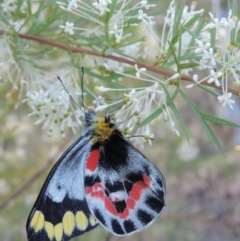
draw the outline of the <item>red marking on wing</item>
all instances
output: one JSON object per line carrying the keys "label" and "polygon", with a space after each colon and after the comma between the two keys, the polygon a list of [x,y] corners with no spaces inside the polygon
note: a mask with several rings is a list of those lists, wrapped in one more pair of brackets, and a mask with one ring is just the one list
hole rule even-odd
{"label": "red marking on wing", "polygon": [[149,176],[145,175],[143,175],[143,179],[145,183],[149,186],[150,186],[151,182],[151,178],[150,180]]}
{"label": "red marking on wing", "polygon": [[151,180],[148,176],[144,175],[143,179],[145,180],[143,181],[139,181],[134,184],[130,192],[129,193],[129,197],[125,200],[126,202],[126,206],[123,212],[119,213],[111,199],[104,193],[104,191],[103,187],[101,183],[96,183],[91,187],[87,187],[86,186],[85,191],[87,195],[91,195],[94,198],[100,199],[104,204],[105,207],[107,211],[109,211],[112,215],[117,216],[122,219],[127,219],[129,215],[131,210],[135,209],[137,202],[141,199],[142,195],[142,194],[145,190],[151,188],[146,184],[149,184]]}
{"label": "red marking on wing", "polygon": [[131,197],[130,197],[126,200],[126,204],[129,209],[134,209],[136,205],[136,201]]}
{"label": "red marking on wing", "polygon": [[105,206],[108,211],[114,215],[117,215],[117,211],[114,205],[110,199],[106,196],[105,196],[104,200]]}
{"label": "red marking on wing", "polygon": [[127,219],[129,215],[129,211],[126,207],[123,212],[118,214],[119,218],[123,219]]}
{"label": "red marking on wing", "polygon": [[121,200],[117,197],[114,197],[113,200],[115,202],[117,202]]}
{"label": "red marking on wing", "polygon": [[129,215],[129,211],[134,209],[136,207],[137,201],[139,201],[141,198],[141,196],[145,189],[147,189],[150,187],[143,181],[137,181],[133,186],[130,192],[129,191],[129,196],[126,200],[126,207],[122,213],[118,213],[119,218],[123,219],[127,219]]}
{"label": "red marking on wing", "polygon": [[90,194],[92,197],[100,199],[103,199],[105,195],[104,192],[103,187],[101,183],[97,183],[95,184],[91,187],[87,187],[85,188],[85,192],[88,196]]}
{"label": "red marking on wing", "polygon": [[96,170],[98,163],[100,154],[98,149],[94,150],[90,153],[90,154],[87,160],[86,165],[86,169],[87,169],[92,172],[94,172]]}
{"label": "red marking on wing", "polygon": [[129,191],[129,196],[136,200],[137,202],[140,199],[142,191],[147,188],[150,188],[144,183],[146,182],[140,181],[139,181],[135,183],[132,188],[130,192]]}

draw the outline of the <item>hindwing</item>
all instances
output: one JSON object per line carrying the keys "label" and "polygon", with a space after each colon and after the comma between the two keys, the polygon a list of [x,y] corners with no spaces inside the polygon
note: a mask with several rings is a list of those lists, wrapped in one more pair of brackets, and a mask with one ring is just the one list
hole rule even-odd
{"label": "hindwing", "polygon": [[117,235],[125,235],[136,231],[140,231],[154,221],[161,213],[165,205],[165,200],[166,190],[164,178],[158,169],[142,154],[136,149],[120,135],[114,133],[108,140],[93,147],[87,160],[84,180],[86,197],[90,211],[101,224],[109,231]]}
{"label": "hindwing", "polygon": [[55,165],[46,180],[44,184],[33,208],[29,216],[26,227],[28,239],[30,241],[64,241],[88,231],[96,227],[98,223],[96,219],[91,214],[89,210],[85,196],[84,187],[84,171],[86,159],[88,158],[91,146],[88,135],[85,135],[77,140],[62,156]]}

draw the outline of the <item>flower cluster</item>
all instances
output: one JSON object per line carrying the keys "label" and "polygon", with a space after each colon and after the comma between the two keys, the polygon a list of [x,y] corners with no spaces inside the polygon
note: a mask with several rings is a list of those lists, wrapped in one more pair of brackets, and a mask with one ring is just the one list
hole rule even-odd
{"label": "flower cluster", "polygon": [[[136,64],[135,67],[136,73],[135,78],[144,81],[148,81],[150,85],[138,88],[114,89],[101,86],[95,88],[100,92],[104,93],[109,92],[124,92],[124,98],[110,104],[105,103],[97,107],[95,111],[101,111],[112,106],[121,104],[121,107],[114,116],[115,121],[126,136],[132,135],[142,137],[142,139],[150,143],[154,136],[151,132],[151,128],[150,126],[162,120],[166,121],[166,122],[170,121],[170,126],[173,131],[179,136],[179,132],[175,129],[175,124],[172,119],[171,114],[167,105],[167,101],[166,94],[164,90],[161,85],[167,84],[171,79],[165,81],[161,81],[155,78],[147,73],[145,68],[140,68],[140,70]],[[144,120],[151,114],[153,109],[158,109],[161,108],[161,113],[156,119],[140,128],[135,129],[140,122]],[[137,145],[141,143],[138,138]],[[179,75],[172,77],[175,78],[179,77]],[[108,69],[109,69],[109,66],[105,65]],[[132,78],[135,76],[127,76]]]}
{"label": "flower cluster", "polygon": [[[174,44],[175,51],[178,52],[180,51],[182,57],[189,49],[189,45],[193,37],[190,33],[196,31],[199,21],[193,21],[197,16],[201,16],[204,12],[204,9],[199,10],[195,10],[196,6],[196,2],[193,2],[189,9],[189,6],[184,6],[181,17],[178,22],[175,21],[176,17],[176,14],[178,14],[178,8],[175,1],[171,1],[164,20],[163,32],[161,33],[161,37],[159,37],[153,33],[157,42],[159,50],[159,62],[164,62],[165,58],[168,54],[170,47],[169,42]],[[172,42],[173,38],[177,31],[179,31],[184,26],[188,26],[188,31],[181,30],[182,34],[179,39],[177,39],[173,42]],[[173,61],[171,68],[176,70],[176,67]],[[190,69],[186,69],[184,72],[185,74],[189,74]],[[171,60],[173,60],[171,56]],[[169,63],[169,58],[168,61]]]}
{"label": "flower cluster", "polygon": [[[48,130],[50,137],[54,129],[58,129],[60,125],[61,134],[64,139],[65,135],[65,131],[68,129],[72,130],[75,134],[76,130],[75,129],[82,125],[83,110],[76,108],[76,104],[72,102],[68,92],[62,88],[64,84],[66,88],[70,87],[70,83],[68,74],[66,72],[65,75],[62,79],[63,83],[63,85],[56,79],[50,86],[51,81],[48,81],[50,87],[44,90],[43,89],[30,91],[27,92],[27,99],[23,101],[28,102],[32,110],[29,116],[35,116],[36,120],[35,124],[43,124],[43,128]],[[82,93],[78,90],[75,95],[79,95]],[[46,80],[45,84],[48,82]]]}
{"label": "flower cluster", "polygon": [[4,84],[8,81],[10,81],[12,85],[12,89],[11,90],[6,96],[10,96],[14,91],[19,90],[19,95],[21,95],[22,90],[21,86],[25,83],[24,82],[21,78],[21,71],[16,62],[13,56],[13,52],[10,46],[11,41],[10,40],[7,36],[0,39],[0,86]]}
{"label": "flower cluster", "polygon": [[[222,87],[222,95],[218,96],[218,99],[224,108],[227,104],[232,110],[235,102],[232,98],[232,93],[228,91],[228,87],[232,85],[238,87],[240,84],[240,76],[239,72],[240,62],[240,50],[238,42],[238,38],[240,31],[240,22],[236,16],[232,16],[232,11],[229,11],[228,17],[219,19],[218,18],[214,18],[212,13],[209,13],[211,22],[203,28],[203,33],[206,33],[201,35],[200,39],[196,39],[196,43],[197,47],[195,50],[195,54],[199,57],[199,68],[209,70],[209,75],[199,80],[197,76],[195,83],[198,84],[206,81],[210,84],[213,84],[218,87]],[[216,33],[216,42],[215,47],[211,46],[210,39],[210,31],[215,29]],[[193,85],[187,86],[192,87]]]}
{"label": "flower cluster", "polygon": [[16,32],[18,32],[21,28],[25,21],[27,17],[27,1],[22,1],[22,3],[20,5],[20,10],[21,18],[20,18],[16,20],[16,18],[15,13],[19,6],[18,5],[18,1],[16,0],[3,0],[1,4],[0,5],[0,10],[4,16],[4,17],[6,20],[6,22],[2,22],[1,21],[2,25],[1,27],[5,30],[7,30],[12,27],[13,27]]}
{"label": "flower cluster", "polygon": [[[134,135],[144,137],[139,139],[150,142],[153,137],[152,126],[159,121],[165,121],[175,133],[179,136],[172,114],[181,122],[181,118],[174,104],[175,98],[179,94],[184,96],[180,79],[193,80],[188,88],[204,83],[222,92],[215,98],[223,107],[227,106],[233,109],[235,102],[233,96],[236,92],[230,90],[231,86],[240,87],[240,48],[239,39],[240,21],[230,11],[227,18],[217,19],[209,12],[209,22],[201,22],[204,9],[197,10],[195,1],[188,7],[171,1],[164,18],[161,34],[157,34],[155,19],[149,12],[155,8],[156,4],[151,4],[146,0],[135,1],[127,0],[59,0],[52,16],[47,4],[43,1],[38,2],[32,1],[3,0],[0,5],[4,20],[0,21],[0,78],[2,84],[8,80],[12,83],[13,90],[18,90],[20,98],[23,92],[23,86],[27,94],[27,100],[32,110],[31,115],[37,116],[36,124],[41,124],[51,132],[60,123],[61,132],[64,137],[66,128],[75,131],[77,126],[82,125],[83,112],[72,103],[70,97],[55,77],[60,75],[66,88],[76,96],[85,91],[92,102],[97,111],[108,110],[112,111],[116,107],[118,108],[114,115],[115,121],[126,136]],[[83,65],[86,70],[87,76],[84,80],[84,88],[79,88],[79,70]],[[108,98],[121,97],[108,103],[101,95],[97,96],[91,91],[95,86],[104,97]],[[40,38],[51,31],[57,38],[48,42]],[[79,52],[92,54],[75,54],[75,51],[64,51],[73,47],[77,47]],[[42,8],[44,13],[39,21],[33,21],[38,15]],[[58,16],[65,16],[62,25]],[[56,43],[64,38],[68,41]],[[56,46],[56,48],[49,48],[48,44]],[[39,37],[33,37],[38,30]],[[157,76],[153,74],[160,73],[164,76]],[[186,98],[186,103],[191,105],[190,101]],[[201,77],[196,73],[201,70]],[[22,33],[17,36],[16,32]]]}
{"label": "flower cluster", "polygon": [[[230,11],[228,17],[219,19],[214,17],[212,13],[209,13],[211,22],[200,28],[201,24],[198,20],[193,21],[205,11],[201,10],[195,10],[196,4],[194,1],[189,9],[186,5],[183,9],[182,15],[177,24],[176,23],[176,15],[178,10],[174,0],[172,1],[169,6],[164,22],[163,31],[161,38],[155,37],[159,45],[159,58],[158,62],[165,64],[165,60],[169,53],[170,48],[169,43],[172,43],[175,50],[181,56],[185,56],[186,53],[194,52],[194,59],[185,60],[180,63],[187,63],[192,62],[196,63],[196,68],[202,70],[206,70],[210,73],[205,77],[200,79],[198,75],[194,73],[193,80],[196,82],[187,86],[189,88],[206,81],[208,83],[222,88],[222,94],[217,98],[223,107],[228,106],[232,109],[235,102],[232,98],[232,93],[228,91],[231,82],[233,86],[238,87],[240,84],[240,76],[239,72],[240,60],[240,51],[238,38],[240,27],[240,22],[236,16],[232,16],[232,11]],[[185,28],[181,30],[182,32],[181,38],[173,42],[172,40],[177,28],[178,31],[183,25]],[[212,38],[211,32],[212,30],[216,31],[215,45],[213,47],[210,41]],[[189,74],[193,69],[190,67],[181,70],[181,73],[185,74]],[[177,66],[173,58],[171,68],[177,70]],[[193,40],[195,41],[195,46],[190,45]],[[172,57],[166,59],[170,62]],[[197,38],[193,35],[197,33]],[[185,31],[187,25],[188,31]]]}
{"label": "flower cluster", "polygon": [[[58,2],[59,6],[63,9],[83,19],[83,20],[88,20],[92,28],[85,26],[85,21],[84,22],[84,26],[81,26],[81,22],[76,26],[71,22],[66,22],[66,24],[59,26],[66,32],[72,35],[75,30],[80,31],[82,35],[89,37],[90,35],[101,36],[105,36],[106,40],[111,41],[112,44],[116,43],[118,44],[124,39],[130,36],[132,34],[125,34],[127,28],[131,27],[135,27],[142,23],[147,26],[151,26],[155,24],[154,17],[147,14],[144,10],[148,10],[150,8],[155,6],[155,4],[149,4],[147,0],[143,0],[136,3],[132,5],[132,1],[124,1],[120,0],[113,4],[112,0],[106,0],[94,1],[91,5],[81,0],[68,0],[68,3],[62,2]],[[114,8],[110,7],[114,5]]]}

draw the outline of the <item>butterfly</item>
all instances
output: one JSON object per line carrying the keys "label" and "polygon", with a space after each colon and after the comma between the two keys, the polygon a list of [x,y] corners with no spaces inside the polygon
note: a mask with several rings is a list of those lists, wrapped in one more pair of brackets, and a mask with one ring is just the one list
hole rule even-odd
{"label": "butterfly", "polygon": [[82,136],[72,144],[60,158],[52,169],[45,182],[28,218],[26,226],[28,241],[65,241],[82,234],[93,229],[99,224],[112,233],[116,235],[127,235],[141,230],[149,225],[160,216],[165,206],[166,187],[164,177],[154,164],[148,160],[145,156],[128,142],[121,132],[111,120],[110,116],[105,116],[105,118],[98,118],[93,110],[85,112],[85,122]]}

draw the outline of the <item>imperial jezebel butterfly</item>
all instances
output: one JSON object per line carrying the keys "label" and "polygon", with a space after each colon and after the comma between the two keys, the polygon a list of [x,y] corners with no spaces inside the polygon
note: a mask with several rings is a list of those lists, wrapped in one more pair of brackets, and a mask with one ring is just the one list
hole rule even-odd
{"label": "imperial jezebel butterfly", "polygon": [[164,177],[154,164],[128,142],[120,131],[107,115],[105,118],[97,118],[96,114],[92,111],[85,112],[85,124],[82,136],[74,143],[69,148],[60,158],[52,169],[45,182],[29,216],[26,227],[28,239],[30,241],[65,241],[82,234],[96,227],[99,223],[110,232],[116,235],[127,235],[134,232],[140,231],[152,223],[162,212],[165,205],[165,200],[166,190]]}

